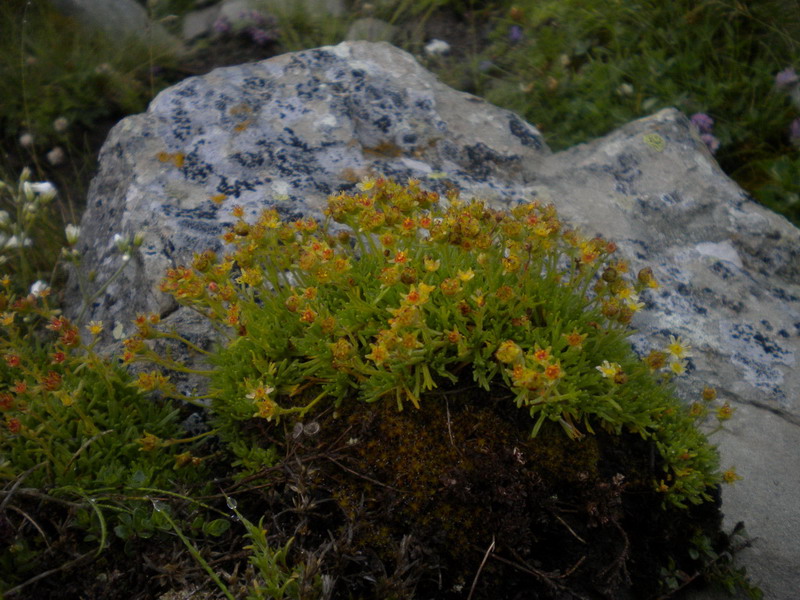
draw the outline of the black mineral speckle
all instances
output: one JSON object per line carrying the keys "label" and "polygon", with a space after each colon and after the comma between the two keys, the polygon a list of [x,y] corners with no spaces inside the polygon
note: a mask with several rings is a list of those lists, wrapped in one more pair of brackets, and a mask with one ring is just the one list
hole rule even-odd
{"label": "black mineral speckle", "polygon": [[220,181],[216,188],[217,192],[230,197],[239,198],[243,191],[256,191],[256,186],[262,183],[260,179],[248,180],[244,180],[244,181],[236,179],[231,182],[226,176],[220,174]]}
{"label": "black mineral speckle", "polygon": [[261,153],[249,152],[239,152],[231,155],[231,158],[237,162],[240,165],[244,167],[251,168],[260,167],[264,165],[264,159]]}
{"label": "black mineral speckle", "polygon": [[727,280],[733,276],[733,271],[725,265],[723,261],[716,261],[708,268],[713,272],[723,279],[723,280]]}
{"label": "black mineral speckle", "polygon": [[388,133],[390,128],[392,124],[392,120],[386,115],[384,115],[377,119],[378,120],[373,121],[373,125],[377,128],[384,133]]}
{"label": "black mineral speckle", "polygon": [[530,128],[525,126],[521,120],[513,116],[509,118],[509,132],[516,137],[523,146],[535,148],[537,150],[541,150],[543,146],[543,143],[540,137],[535,134]]}
{"label": "black mineral speckle", "polygon": [[496,166],[505,166],[518,160],[518,158],[501,155],[482,143],[479,143],[474,145],[465,147],[468,163],[467,170],[475,177],[481,180],[485,179],[490,176]]}
{"label": "black mineral speckle", "polygon": [[203,184],[207,182],[209,178],[214,172],[213,166],[201,160],[196,151],[192,151],[184,157],[183,165],[180,170],[185,179],[193,182]]}

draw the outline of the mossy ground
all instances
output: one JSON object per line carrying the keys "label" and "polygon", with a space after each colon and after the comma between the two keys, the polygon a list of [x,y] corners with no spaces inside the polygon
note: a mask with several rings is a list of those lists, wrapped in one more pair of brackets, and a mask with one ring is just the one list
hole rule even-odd
{"label": "mossy ground", "polygon": [[662,496],[652,489],[660,470],[659,457],[649,443],[634,435],[613,436],[601,433],[574,442],[558,427],[544,428],[535,439],[511,402],[481,393],[468,398],[455,393],[429,400],[422,409],[399,412],[391,405],[345,405],[336,419],[330,413],[318,419],[319,434],[299,433],[288,437],[280,481],[249,507],[258,514],[274,515],[268,527],[278,545],[294,536],[296,556],[320,564],[321,571],[335,579],[334,598],[435,598],[439,599],[596,598],[652,598],[660,594],[661,568],[676,567],[690,574],[699,567],[686,553],[697,534],[709,537],[718,548],[725,546],[718,501],[682,510],[662,507]]}

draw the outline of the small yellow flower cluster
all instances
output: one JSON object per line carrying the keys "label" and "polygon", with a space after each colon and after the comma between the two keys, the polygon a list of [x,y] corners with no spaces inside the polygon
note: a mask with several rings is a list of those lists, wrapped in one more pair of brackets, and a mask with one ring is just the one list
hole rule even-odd
{"label": "small yellow flower cluster", "polygon": [[[269,396],[276,390],[272,387],[261,383],[259,383],[252,387],[250,392],[245,396],[252,400],[256,408],[256,412],[252,416],[268,420],[269,421],[276,417],[280,409],[274,400]],[[246,385],[251,385],[247,381]]]}
{"label": "small yellow flower cluster", "polygon": [[525,352],[514,340],[507,340],[501,343],[495,354],[496,358],[501,362],[510,366],[508,373],[515,389],[528,390],[530,394],[524,395],[518,394],[517,399],[518,405],[528,405],[541,399],[546,399],[555,388],[559,380],[566,375],[561,366],[560,360],[552,355],[552,348],[542,348],[536,345],[532,351]]}
{"label": "small yellow flower cluster", "polygon": [[693,356],[691,345],[683,340],[681,337],[670,335],[669,342],[662,350],[655,350],[650,352],[644,361],[652,372],[663,370],[670,376],[680,376],[686,374],[687,363],[686,359]]}

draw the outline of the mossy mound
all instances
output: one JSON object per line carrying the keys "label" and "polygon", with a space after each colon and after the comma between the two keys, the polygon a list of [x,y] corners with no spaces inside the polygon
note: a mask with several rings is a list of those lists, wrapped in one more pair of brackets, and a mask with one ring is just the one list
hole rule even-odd
{"label": "mossy mound", "polygon": [[269,494],[281,514],[273,520],[276,544],[294,536],[296,555],[314,563],[333,581],[333,598],[396,599],[650,598],[662,591],[663,569],[679,569],[690,574],[700,566],[687,553],[695,536],[706,536],[719,548],[726,544],[717,500],[686,509],[663,508],[663,497],[651,485],[662,464],[652,444],[635,435],[595,435],[572,441],[557,425],[546,427],[533,440],[523,418],[505,402],[482,392],[475,397],[443,396],[428,401],[422,410],[399,411],[385,404],[346,403],[339,416],[319,418],[320,433],[291,436],[282,470],[288,477]]}

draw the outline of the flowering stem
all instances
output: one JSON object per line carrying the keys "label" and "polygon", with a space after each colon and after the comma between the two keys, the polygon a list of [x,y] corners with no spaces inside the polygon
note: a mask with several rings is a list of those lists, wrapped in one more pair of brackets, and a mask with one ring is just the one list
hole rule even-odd
{"label": "flowering stem", "polygon": [[[160,513],[170,525],[187,548],[192,556],[194,557],[224,594],[228,600],[235,600],[227,588],[200,553],[185,535],[179,527],[164,509],[157,509]],[[155,507],[155,500],[153,502]]]}

